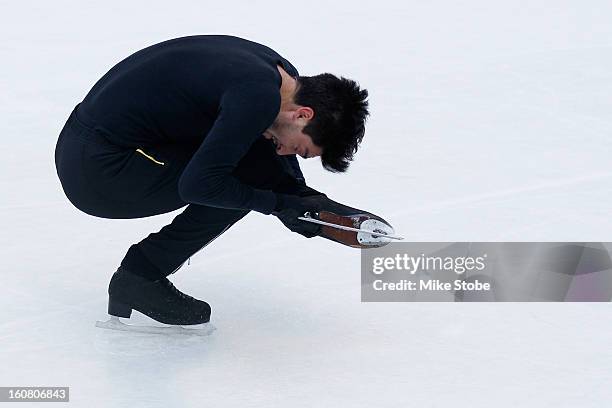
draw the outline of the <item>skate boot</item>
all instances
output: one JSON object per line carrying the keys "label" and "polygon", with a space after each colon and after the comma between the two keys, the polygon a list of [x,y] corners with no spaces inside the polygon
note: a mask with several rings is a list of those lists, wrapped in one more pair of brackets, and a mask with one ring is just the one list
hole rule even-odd
{"label": "skate boot", "polygon": [[386,237],[394,234],[394,229],[388,222],[381,217],[366,211],[350,207],[325,197],[322,201],[320,210],[316,212],[305,214],[306,218],[310,218],[328,223],[351,228],[365,230],[374,232],[379,234],[366,233],[340,229],[327,225],[322,226],[318,236],[352,247],[361,249],[382,247],[393,241]]}
{"label": "skate boot", "polygon": [[153,281],[148,280],[127,270],[120,266],[111,279],[108,290],[109,295],[108,312],[111,316],[130,318],[132,310],[136,310],[159,322],[171,325],[195,325],[209,322],[211,309],[207,303],[196,299],[181,292],[166,278]]}

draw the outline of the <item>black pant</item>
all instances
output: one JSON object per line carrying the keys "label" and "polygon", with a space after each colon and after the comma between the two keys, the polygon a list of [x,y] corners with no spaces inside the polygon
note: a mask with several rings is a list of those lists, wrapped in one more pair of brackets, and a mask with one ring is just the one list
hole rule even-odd
{"label": "black pant", "polygon": [[[185,210],[160,230],[130,247],[121,264],[126,268],[145,277],[156,279],[173,273],[190,257],[247,214],[248,210],[211,207],[183,202],[178,193],[178,180],[197,146],[167,144],[154,146],[128,147],[109,143],[104,136],[104,130],[96,127],[76,107],[70,116],[59,137],[55,152],[56,169],[65,193],[73,205],[85,213],[98,217],[116,219],[139,218],[170,212],[186,206]],[[288,161],[283,157],[276,155],[273,144],[262,137],[254,144],[233,173],[242,182],[257,188],[295,194],[307,187],[298,181]]]}

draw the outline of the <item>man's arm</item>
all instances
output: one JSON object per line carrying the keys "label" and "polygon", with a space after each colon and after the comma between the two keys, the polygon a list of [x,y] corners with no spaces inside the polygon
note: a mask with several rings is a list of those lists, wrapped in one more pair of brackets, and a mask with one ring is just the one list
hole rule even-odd
{"label": "man's arm", "polygon": [[303,184],[305,184],[305,179],[299,165],[296,155],[290,155],[288,156],[287,157],[287,162],[291,171],[290,171],[297,181]]}
{"label": "man's arm", "polygon": [[249,209],[268,214],[273,210],[276,204],[276,195],[271,191],[256,189],[242,183],[231,174],[240,160],[248,151],[253,143],[273,122],[280,108],[280,96],[274,84],[249,82],[231,88],[224,93],[220,102],[219,114],[212,128],[188,164],[180,177],[178,186],[180,196],[185,202],[224,208]]}

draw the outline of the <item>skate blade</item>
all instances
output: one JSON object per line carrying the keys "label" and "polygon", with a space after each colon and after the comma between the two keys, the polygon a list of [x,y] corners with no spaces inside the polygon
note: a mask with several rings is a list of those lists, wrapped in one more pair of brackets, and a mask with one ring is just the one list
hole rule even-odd
{"label": "skate blade", "polygon": [[120,321],[118,317],[112,315],[109,320],[105,322],[100,321],[96,321],[95,326],[99,328],[130,332],[153,334],[174,335],[205,336],[212,334],[216,329],[211,323],[207,323],[196,325],[192,328],[188,328],[181,326],[143,326],[127,324]]}

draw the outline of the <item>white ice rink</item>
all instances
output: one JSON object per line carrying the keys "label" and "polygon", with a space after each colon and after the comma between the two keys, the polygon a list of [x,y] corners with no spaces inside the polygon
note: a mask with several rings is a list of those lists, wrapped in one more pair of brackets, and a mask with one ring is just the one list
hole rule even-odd
{"label": "white ice rink", "polygon": [[232,34],[266,44],[286,57],[305,75],[329,72],[355,79],[370,91],[371,117],[362,147],[348,174],[326,173],[315,159],[302,164],[308,183],[337,200],[385,216],[408,241],[610,241],[612,237],[612,2],[606,1],[332,1],[281,2],[135,1],[58,1],[3,1],[0,16],[0,134],[2,139],[1,192],[0,386],[69,386],[72,407],[606,407],[612,404],[612,337],[610,304],[564,303],[360,303],[360,252],[322,239],[307,240],[288,231],[275,218],[253,213],[193,258],[172,278],[179,288],[212,304],[216,333],[208,338],[131,334],[94,328],[94,321],[106,317],[107,283],[129,246],[170,222],[175,213],[138,220],[104,220],[81,213],[66,200],[54,170],[54,149],[59,132],[74,106],[112,65],[137,50],[172,37],[195,34]]}

